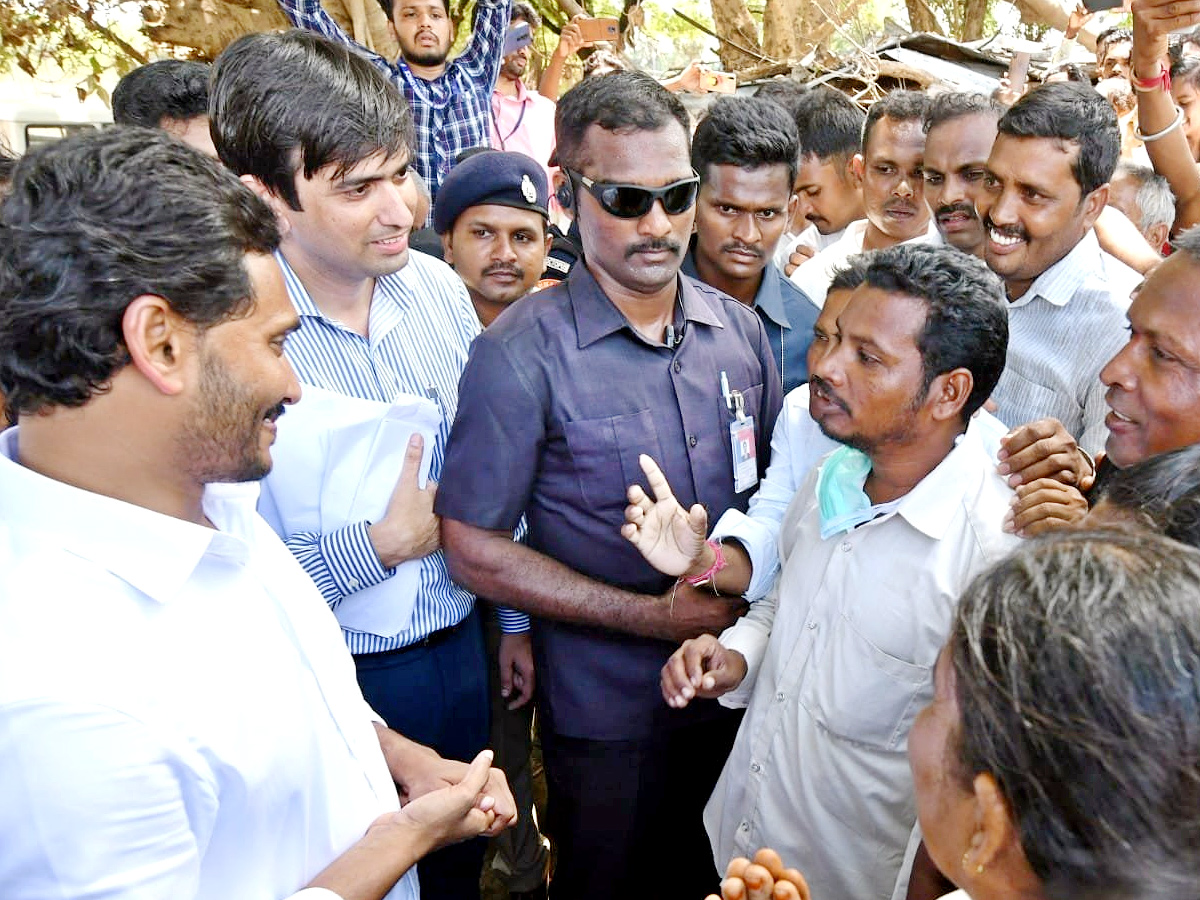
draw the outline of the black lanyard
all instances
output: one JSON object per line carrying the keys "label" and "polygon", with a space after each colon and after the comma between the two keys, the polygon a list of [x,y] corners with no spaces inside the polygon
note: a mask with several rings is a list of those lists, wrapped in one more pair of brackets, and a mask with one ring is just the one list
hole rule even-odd
{"label": "black lanyard", "polygon": [[498,108],[493,106],[493,114],[494,118],[497,122],[497,135],[500,140],[500,150],[504,151],[507,140],[511,138],[519,128],[522,123],[527,104],[521,101],[521,109],[517,121],[506,137],[500,137],[498,122]]}

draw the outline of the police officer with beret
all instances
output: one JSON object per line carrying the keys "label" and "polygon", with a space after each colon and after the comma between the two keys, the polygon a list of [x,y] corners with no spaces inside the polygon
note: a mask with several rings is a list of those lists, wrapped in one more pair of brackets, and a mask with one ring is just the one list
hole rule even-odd
{"label": "police officer with beret", "polygon": [[531,158],[516,152],[486,151],[475,153],[457,164],[443,182],[433,210],[434,229],[441,237],[445,261],[455,269],[467,288],[482,325],[486,328],[509,305],[529,293],[541,278],[550,241],[547,226],[548,185],[543,168]]}

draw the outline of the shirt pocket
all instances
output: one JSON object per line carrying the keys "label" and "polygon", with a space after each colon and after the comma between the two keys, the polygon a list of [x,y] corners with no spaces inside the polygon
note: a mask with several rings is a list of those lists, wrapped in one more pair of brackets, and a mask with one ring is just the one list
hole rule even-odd
{"label": "shirt pocket", "polygon": [[648,409],[625,415],[565,422],[564,432],[581,494],[593,512],[623,510],[627,503],[626,492],[629,485],[645,481],[638,462],[639,455],[644,453],[650,456],[661,466],[665,466],[652,411]]}
{"label": "shirt pocket", "polygon": [[931,669],[896,657],[881,649],[857,631],[843,615],[839,615],[821,658],[801,699],[821,727],[842,739],[880,750],[900,751],[905,750],[908,733],[917,713],[925,704],[931,689]]}

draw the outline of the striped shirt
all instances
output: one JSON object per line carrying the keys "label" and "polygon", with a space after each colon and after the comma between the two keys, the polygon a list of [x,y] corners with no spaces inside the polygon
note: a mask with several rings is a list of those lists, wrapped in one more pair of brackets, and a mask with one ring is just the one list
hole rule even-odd
{"label": "striped shirt", "polygon": [[333,41],[350,46],[372,62],[401,88],[413,113],[417,137],[415,168],[429,186],[432,206],[442,182],[460,152],[469,148],[489,145],[491,125],[491,96],[498,76],[510,10],[508,0],[477,0],[478,14],[474,29],[462,53],[448,63],[442,75],[429,81],[415,76],[401,57],[395,64],[354,42],[325,11],[318,0],[278,0],[281,9],[293,25],[313,31]]}
{"label": "striped shirt", "polygon": [[996,416],[1011,428],[1045,417],[1057,418],[1085,450],[1093,454],[1103,449],[1108,433],[1104,421],[1108,409],[1105,399],[1106,389],[1098,377],[1103,366],[1123,347],[1127,339],[1126,316],[1132,290],[1140,283],[1142,276],[1101,249],[1094,231],[1089,230],[1069,253],[1038,276],[1023,296],[1009,304],[1009,341],[1005,369],[992,395],[997,405]]}
{"label": "striped shirt", "polygon": [[[463,283],[446,264],[411,250],[408,264],[397,273],[376,278],[366,338],[322,314],[280,252],[276,256],[284,272],[288,292],[301,322],[284,347],[301,382],[364,399],[390,403],[399,392],[436,397],[443,414],[433,450],[429,477],[440,480],[448,431],[457,411],[459,379],[467,359],[470,344],[481,328]],[[335,612],[347,595],[390,578],[396,570],[384,568],[371,542],[365,520],[325,533],[303,532],[284,536],[287,544]],[[474,607],[474,595],[452,582],[441,550],[422,558],[417,601],[408,627],[386,636],[342,628],[349,650],[356,654],[382,652],[412,644],[437,631],[460,623]],[[503,630],[508,633],[528,630],[526,615],[502,608],[499,612]]]}

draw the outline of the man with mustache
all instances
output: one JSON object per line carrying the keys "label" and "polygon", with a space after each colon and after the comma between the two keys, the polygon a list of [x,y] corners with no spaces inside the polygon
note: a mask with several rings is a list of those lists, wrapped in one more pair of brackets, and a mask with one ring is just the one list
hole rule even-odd
{"label": "man with mustache", "polygon": [[1087,452],[1101,450],[1106,437],[1104,392],[1098,376],[1101,368],[1125,342],[1124,314],[1140,275],[1101,249],[1092,226],[1108,201],[1108,185],[1119,156],[1119,135],[1115,112],[1106,100],[1089,87],[1068,82],[1043,85],[1027,94],[1000,119],[976,210],[987,234],[983,250],[987,264],[1004,279],[1009,304],[1011,337],[1005,371],[996,389],[997,417],[1012,428],[1049,416],[1058,419]]}
{"label": "man with mustache", "polygon": [[832,276],[853,254],[909,242],[939,243],[940,239],[925,202],[922,169],[925,139],[923,121],[929,102],[928,96],[921,92],[893,91],[871,106],[864,125],[861,152],[852,160],[851,171],[862,192],[866,218],[850,224],[841,239],[801,265],[792,273],[791,278],[815,304],[822,305]]}
{"label": "man with mustache", "polygon": [[486,329],[505,308],[531,291],[542,276],[550,241],[547,226],[548,185],[542,168],[523,153],[484,150],[460,162],[447,177],[433,211],[434,228],[441,237],[445,261],[453,267],[466,286],[482,326]]}
{"label": "man with mustache", "polygon": [[855,103],[839,91],[820,85],[795,99],[790,108],[799,130],[800,158],[793,189],[799,201],[791,223],[793,228],[799,227],[799,233],[780,242],[774,261],[789,275],[802,263],[839,240],[850,223],[864,217],[862,193],[850,170],[852,161],[861,148],[864,113]]}
{"label": "man with mustache", "polygon": [[[681,639],[725,628],[744,609],[740,597],[716,597],[656,572],[621,535],[626,485],[640,479],[639,453],[656,458],[688,503],[744,510],[767,458],[767,444],[781,401],[781,385],[762,318],[746,306],[678,273],[692,228],[699,181],[690,164],[688,113],[679,100],[646,74],[625,71],[585,80],[562,97],[556,110],[557,153],[567,182],[558,199],[575,212],[584,254],[565,282],[513,303],[473,344],[435,506],[454,579],[480,594],[533,614],[544,761],[549,791],[546,830],[559,853],[549,895],[557,900],[645,896],[694,900],[717,885],[716,867],[700,865],[659,885],[643,881],[654,858],[706,859],[702,808],[736,732],[737,715],[709,701],[682,712],[664,708],[658,689],[658,671]],[[523,514],[529,525],[527,544],[514,543],[512,531]]]}
{"label": "man with mustache", "polygon": [[[309,520],[272,522],[338,616],[367,702],[393,727],[451,758],[472,759],[489,741],[489,683],[481,622],[473,594],[452,582],[440,546],[439,521],[432,508],[461,373],[479,324],[464,286],[445,264],[409,249],[413,120],[400,90],[367,61],[343,45],[295,29],[281,34],[251,34],[232,43],[214,63],[211,112],[215,143],[222,161],[267,202],[279,219],[283,237],[276,257],[301,324],[285,350],[300,379],[357,408],[374,403],[383,411],[401,394],[433,398],[439,413],[426,486],[418,478],[424,448],[420,434],[413,434],[384,513],[373,521],[345,512],[323,515],[317,528]],[[485,841],[474,840],[439,851],[421,862],[421,881],[437,897],[477,900]],[[520,685],[519,695],[529,697],[534,683],[526,617],[502,612],[505,631],[501,682]],[[264,490],[264,505],[274,496],[274,479],[285,479],[289,503],[320,509],[326,469],[300,473],[280,462]],[[418,571],[415,579],[396,577],[401,566],[412,561]],[[328,440],[328,433],[317,432],[312,443]]]}
{"label": "man with mustache", "polygon": [[451,62],[446,61],[454,41],[454,27],[449,13],[448,0],[377,0],[388,18],[388,28],[401,50],[395,64],[350,38],[317,0],[276,0],[291,23],[347,47],[366,58],[402,91],[415,121],[416,139],[413,166],[425,181],[434,200],[444,178],[462,150],[489,144],[491,100],[501,63],[511,0],[476,0],[472,14],[472,32],[462,52]]}
{"label": "man with mustache", "polygon": [[924,163],[925,196],[933,215],[935,224],[944,242],[960,250],[982,258],[985,235],[975,208],[975,202],[987,173],[987,162],[996,134],[996,124],[1004,109],[997,102],[981,94],[947,92],[933,97],[924,121],[925,140]]}
{"label": "man with mustache", "polygon": [[758,312],[766,329],[786,394],[807,380],[806,356],[818,310],[774,264],[772,258],[797,202],[792,190],[798,147],[796,126],[782,107],[766,99],[731,97],[717,99],[698,126],[692,140],[691,163],[701,180],[696,209],[695,235],[681,271],[733,297]]}
{"label": "man with mustache", "polygon": [[[1002,285],[980,260],[945,247],[905,245],[867,255],[862,280],[836,319],[837,337],[811,362],[809,410],[825,436],[839,443],[806,478],[788,508],[778,535],[781,569],[772,589],[718,639],[708,634],[683,643],[662,671],[662,696],[675,711],[712,696],[733,707],[749,706],[736,742],[704,815],[718,867],[765,844],[776,848],[803,871],[814,896],[862,900],[891,896],[915,821],[912,780],[903,748],[916,710],[933,694],[931,674],[959,593],[974,574],[1004,554],[1017,538],[1003,533],[1000,523],[1012,493],[992,463],[990,425],[977,415],[1003,368],[1007,328]],[[654,499],[635,489],[630,495],[633,514],[624,532],[663,571],[684,572],[704,552],[704,509],[677,504],[660,478],[651,483]]]}

